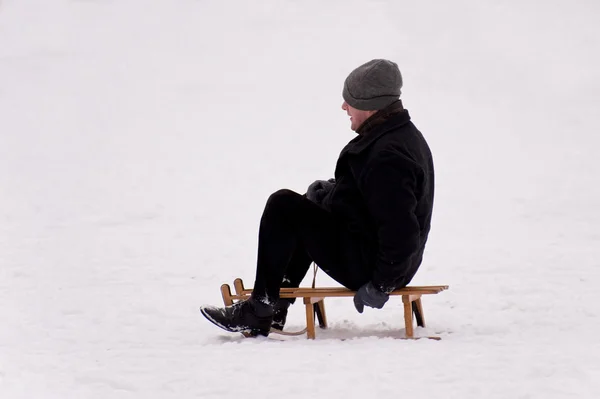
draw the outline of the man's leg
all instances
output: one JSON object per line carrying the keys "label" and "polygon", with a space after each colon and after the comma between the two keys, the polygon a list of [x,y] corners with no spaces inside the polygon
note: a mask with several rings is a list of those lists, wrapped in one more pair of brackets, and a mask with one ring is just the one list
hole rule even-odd
{"label": "man's leg", "polygon": [[274,305],[279,297],[279,289],[283,286],[298,286],[313,261],[328,274],[343,285],[352,288],[358,287],[370,279],[370,272],[366,266],[357,264],[360,256],[357,250],[357,259],[347,260],[348,249],[340,247],[345,244],[341,239],[344,233],[332,214],[301,195],[289,190],[280,190],[272,195],[267,202],[260,224],[256,280],[254,286],[253,298],[265,304]]}
{"label": "man's leg", "polygon": [[[351,289],[356,289],[369,280],[372,272],[364,265],[370,263],[361,261],[358,243],[353,242],[344,228],[339,226],[332,214],[301,195],[288,190],[280,190],[269,198],[260,224],[257,274],[253,292],[249,300],[238,302],[231,306],[224,307],[202,306],[200,310],[207,319],[216,325],[230,332],[243,332],[250,335],[268,335],[278,309],[279,290],[283,283],[284,276],[290,281],[285,284],[298,285],[306,273],[312,261],[338,282]],[[281,329],[285,321],[285,314],[278,321]]]}
{"label": "man's leg", "polygon": [[310,267],[312,260],[306,251],[302,246],[298,245],[295,250],[288,264],[281,284],[281,288],[293,288],[298,287],[306,275]]}

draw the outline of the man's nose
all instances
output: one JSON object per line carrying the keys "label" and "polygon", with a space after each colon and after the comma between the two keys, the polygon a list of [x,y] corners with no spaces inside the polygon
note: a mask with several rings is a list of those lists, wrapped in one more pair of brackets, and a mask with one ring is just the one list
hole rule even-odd
{"label": "man's nose", "polygon": [[341,110],[345,110],[347,109],[347,105],[346,101],[344,101],[341,108],[343,109]]}

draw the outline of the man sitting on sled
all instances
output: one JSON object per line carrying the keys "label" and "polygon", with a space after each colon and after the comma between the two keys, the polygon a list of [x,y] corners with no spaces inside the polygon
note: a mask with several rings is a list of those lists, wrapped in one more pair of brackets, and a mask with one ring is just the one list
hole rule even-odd
{"label": "man sitting on sled", "polygon": [[283,329],[288,309],[293,300],[279,298],[280,287],[298,287],[313,262],[340,284],[357,292],[354,298],[355,307],[361,314],[365,306],[381,309],[388,300],[389,293],[408,284],[420,266],[430,227],[434,194],[434,170],[431,152],[425,139],[412,122],[400,99],[402,78],[397,65],[389,60],[377,59],[363,64],[351,72],[344,82],[342,108],[350,116],[351,128],[358,135],[342,149],[335,170],[335,179],[314,181],[309,187],[305,196],[286,189],[275,192],[267,201],[260,224],[256,278],[251,298],[226,307],[203,306],[200,311],[207,319],[227,331],[244,333],[251,336],[268,335],[271,328]]}

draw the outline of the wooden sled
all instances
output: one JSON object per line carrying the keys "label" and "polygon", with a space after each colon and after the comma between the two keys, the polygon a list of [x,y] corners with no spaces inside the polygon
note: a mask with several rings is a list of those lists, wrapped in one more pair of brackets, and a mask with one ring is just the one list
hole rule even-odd
{"label": "wooden sled", "polygon": [[[280,288],[280,298],[303,298],[306,311],[306,327],[305,331],[308,339],[315,339],[315,314],[321,328],[327,328],[327,322],[324,303],[324,297],[351,297],[355,296],[355,291],[342,287],[331,287],[313,288],[301,287],[299,288]],[[446,284],[435,286],[417,286],[407,287],[393,291],[389,296],[401,296],[404,307],[405,333],[407,339],[419,339],[414,337],[413,320],[413,313],[418,327],[425,327],[425,322],[421,297],[423,295],[437,294],[449,288]],[[235,295],[233,295],[228,284],[223,284],[220,288],[225,306],[231,306],[235,301],[244,300],[250,297],[252,289],[245,288],[242,279],[238,278],[234,282]],[[437,340],[441,337],[425,337]],[[289,335],[298,335],[292,333]]]}

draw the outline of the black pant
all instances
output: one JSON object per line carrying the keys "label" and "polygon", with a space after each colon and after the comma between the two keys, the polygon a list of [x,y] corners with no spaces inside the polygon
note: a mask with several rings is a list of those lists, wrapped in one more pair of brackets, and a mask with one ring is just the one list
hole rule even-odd
{"label": "black pant", "polygon": [[299,194],[289,190],[280,190],[271,195],[267,202],[260,224],[256,279],[254,287],[253,298],[272,304],[278,300],[280,287],[298,287],[305,276],[312,262],[316,263],[319,267],[335,280],[344,286],[356,290],[371,279],[373,263],[366,261],[359,242],[346,230],[344,225],[328,211]]}

